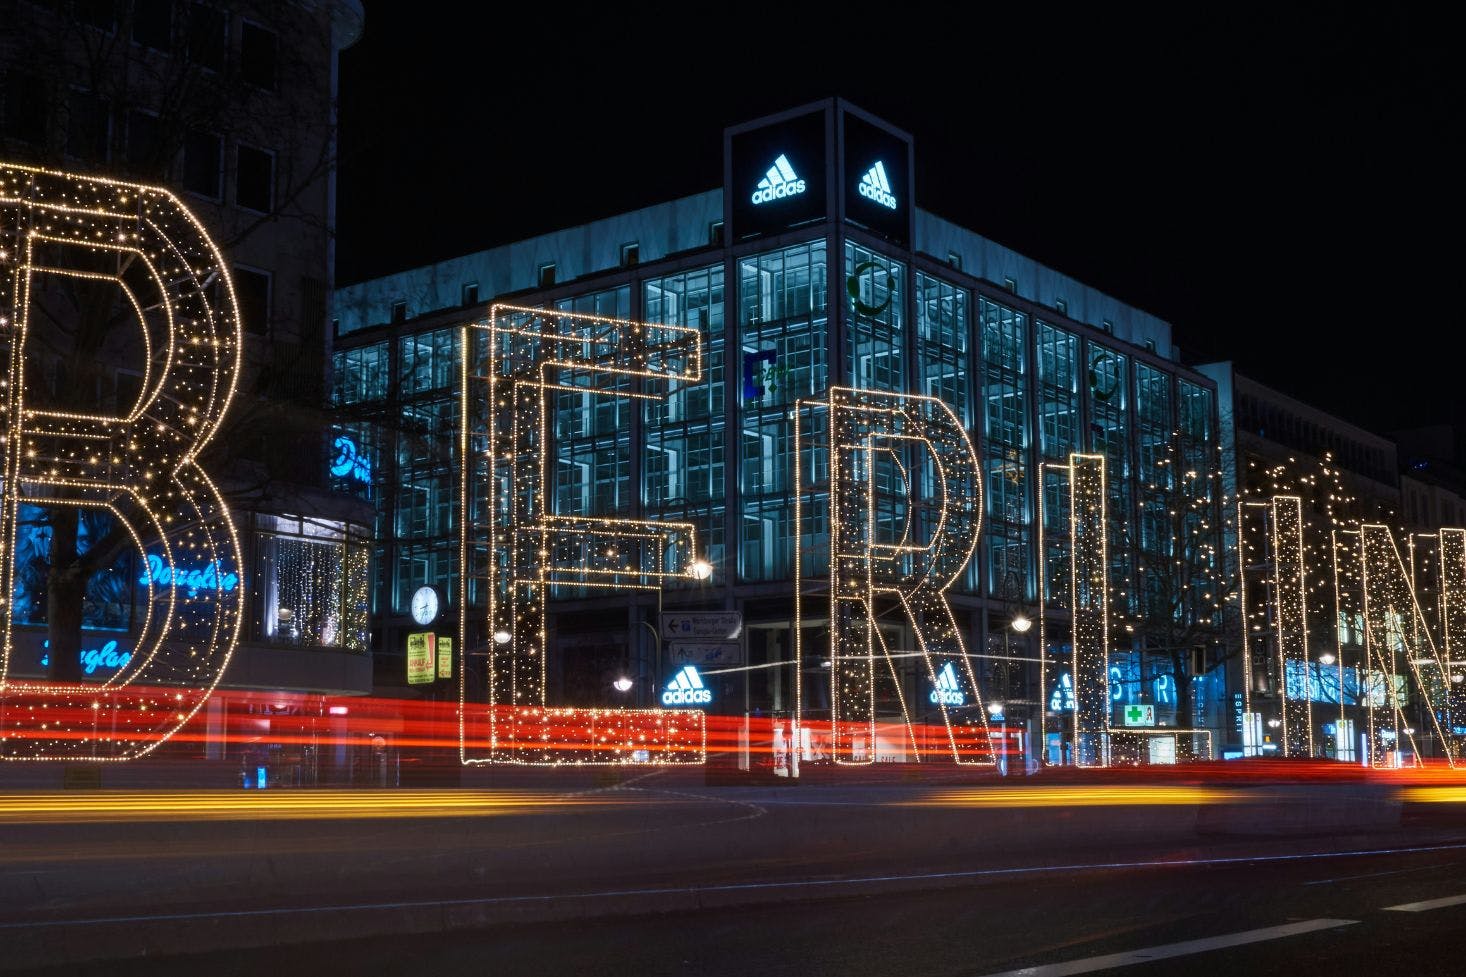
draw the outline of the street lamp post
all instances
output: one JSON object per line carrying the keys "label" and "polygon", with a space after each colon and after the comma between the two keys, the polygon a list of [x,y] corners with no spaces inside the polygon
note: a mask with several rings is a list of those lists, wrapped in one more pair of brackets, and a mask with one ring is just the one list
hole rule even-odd
{"label": "street lamp post", "polygon": [[[1011,635],[1015,632],[1020,635],[1026,634],[1032,626],[1032,620],[1020,610],[1010,620],[1004,627],[1004,668],[1002,673],[1007,679],[1011,670]],[[1006,704],[995,701],[989,707],[989,715],[1000,720],[1000,741],[1003,750],[997,761],[1000,775],[1007,775],[1007,757],[1008,747],[1006,739]],[[1009,688],[1001,690],[1004,699],[1008,698]],[[1027,760],[1027,751],[1025,751],[1025,765]],[[1042,684],[1042,676],[1040,676],[1040,687]]]}

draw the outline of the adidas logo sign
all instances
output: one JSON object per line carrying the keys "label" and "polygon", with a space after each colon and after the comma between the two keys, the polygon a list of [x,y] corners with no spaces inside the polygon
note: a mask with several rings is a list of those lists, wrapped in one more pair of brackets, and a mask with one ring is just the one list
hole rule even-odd
{"label": "adidas logo sign", "polygon": [[960,706],[964,704],[965,698],[951,662],[947,662],[938,673],[935,684],[935,688],[930,694],[931,703],[949,706]]}
{"label": "adidas logo sign", "polygon": [[858,192],[863,196],[890,209],[896,209],[897,205],[896,199],[891,192],[891,188],[882,161],[877,161],[873,167],[863,176],[858,186]]}
{"label": "adidas logo sign", "polygon": [[664,706],[702,705],[710,703],[712,696],[711,691],[706,688],[696,668],[686,664],[668,685],[660,697]]}
{"label": "adidas logo sign", "polygon": [[761,180],[752,195],[752,202],[756,205],[803,193],[807,187],[805,181],[798,178],[785,155],[780,154],[769,169],[765,178]]}

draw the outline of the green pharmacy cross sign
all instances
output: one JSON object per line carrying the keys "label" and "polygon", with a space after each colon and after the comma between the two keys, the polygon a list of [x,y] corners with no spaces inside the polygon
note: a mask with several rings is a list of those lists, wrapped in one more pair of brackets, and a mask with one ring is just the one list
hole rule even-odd
{"label": "green pharmacy cross sign", "polygon": [[1128,727],[1147,726],[1155,726],[1155,707],[1151,705],[1129,705],[1123,708],[1123,724]]}

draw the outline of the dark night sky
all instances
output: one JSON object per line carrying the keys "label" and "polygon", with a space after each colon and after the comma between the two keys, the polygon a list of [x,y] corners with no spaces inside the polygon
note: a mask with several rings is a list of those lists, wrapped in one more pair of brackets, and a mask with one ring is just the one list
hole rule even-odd
{"label": "dark night sky", "polygon": [[[753,15],[762,5],[712,8],[732,18],[727,36],[710,33],[684,12],[636,24],[610,12],[578,22],[564,7],[544,3],[543,33],[445,5],[368,2],[366,34],[343,58],[339,281],[347,283],[714,187],[720,182],[722,127],[828,95],[841,95],[914,134],[918,204],[1170,321],[1187,360],[1231,358],[1248,374],[1374,429],[1450,421],[1466,427],[1459,331],[1463,84],[1453,31],[1444,23],[1360,21],[1298,13],[1227,19],[1111,21],[1112,7],[1087,23],[1056,13],[1035,21],[1004,21],[983,7],[845,6],[820,14]],[[961,28],[910,30],[889,23],[927,23],[958,8],[970,11]]]}

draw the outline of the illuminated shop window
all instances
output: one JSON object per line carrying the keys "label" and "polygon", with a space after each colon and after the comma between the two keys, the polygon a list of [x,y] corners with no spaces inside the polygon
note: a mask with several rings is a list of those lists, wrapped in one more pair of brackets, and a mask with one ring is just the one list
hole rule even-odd
{"label": "illuminated shop window", "polygon": [[59,523],[76,522],[74,556],[80,560],[95,560],[94,546],[119,550],[109,560],[103,556],[104,566],[91,570],[82,600],[82,625],[83,629],[126,630],[132,623],[135,609],[136,554],[130,539],[117,540],[115,519],[106,511],[92,508],[46,507],[22,503],[19,507],[14,554],[11,614],[14,625],[48,625],[49,580],[56,545],[55,532]]}
{"label": "illuminated shop window", "polygon": [[305,647],[339,647],[365,651],[369,644],[369,538],[365,527],[334,521],[289,516],[255,515],[256,576],[255,580],[256,624],[260,639]]}

